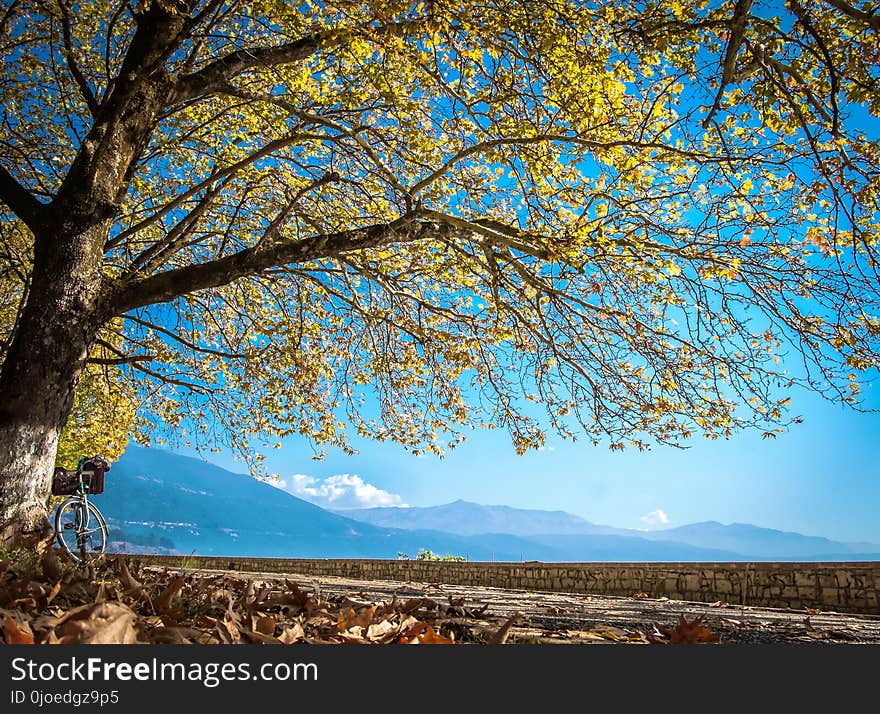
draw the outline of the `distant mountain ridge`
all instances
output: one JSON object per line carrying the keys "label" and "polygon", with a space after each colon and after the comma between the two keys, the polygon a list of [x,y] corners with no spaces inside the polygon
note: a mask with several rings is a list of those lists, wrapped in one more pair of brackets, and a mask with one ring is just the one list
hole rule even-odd
{"label": "distant mountain ridge", "polygon": [[353,520],[321,508],[251,477],[231,472],[198,459],[178,455],[162,450],[130,446],[108,474],[105,493],[94,499],[107,518],[113,550],[121,551],[267,557],[290,557],[395,558],[398,551],[415,554],[420,547],[444,553],[467,553],[473,559],[517,560],[526,551],[535,559],[565,559],[553,546],[529,542],[512,535],[475,540],[448,533],[381,528]]}
{"label": "distant mountain ridge", "polygon": [[880,559],[880,545],[865,543],[850,544],[825,538],[737,523],[727,525],[712,521],[653,531],[645,531],[597,525],[565,511],[546,511],[480,504],[459,500],[448,504],[426,507],[390,507],[342,510],[337,513],[363,522],[386,527],[409,528],[418,523],[421,527],[475,536],[488,531],[499,533],[518,533],[533,540],[559,546],[561,536],[581,535],[635,538],[641,540],[672,543],[736,554],[749,559],[803,559],[807,560],[834,559]]}
{"label": "distant mountain ridge", "polygon": [[[743,525],[734,530],[720,524],[695,524],[665,531],[643,532],[596,525],[567,512],[518,509],[505,506],[483,506],[463,501],[429,508],[385,508],[338,512],[327,511],[270,485],[202,461],[161,450],[130,446],[108,474],[105,493],[95,497],[111,528],[111,547],[116,551],[264,557],[343,558],[395,558],[400,551],[412,556],[420,549],[488,561],[726,561],[783,558],[779,553],[770,556],[750,554],[774,550],[768,546],[761,550],[755,531],[772,533],[801,559],[880,560],[880,555],[851,553],[843,543]],[[819,550],[811,556],[804,542]],[[748,545],[751,552],[738,549]]]}
{"label": "distant mountain ridge", "polygon": [[551,511],[515,508],[507,506],[478,504],[462,500],[458,500],[451,503],[428,507],[381,507],[365,509],[350,509],[333,511],[349,518],[385,527],[406,528],[420,527],[441,530],[462,535],[474,535],[492,532],[499,533],[514,533],[524,537],[541,534],[567,535],[591,535],[595,534],[616,535],[622,533],[620,529],[593,524],[578,516],[562,511]]}

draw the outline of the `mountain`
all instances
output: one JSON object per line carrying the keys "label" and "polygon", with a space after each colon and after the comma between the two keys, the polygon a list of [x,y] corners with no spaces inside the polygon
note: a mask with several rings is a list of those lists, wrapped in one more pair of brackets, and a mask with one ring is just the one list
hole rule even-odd
{"label": "mountain", "polygon": [[[535,541],[571,552],[605,553],[600,536],[607,537],[603,544],[616,553],[624,552],[628,555],[622,560],[657,560],[666,557],[649,557],[652,551],[644,541],[663,542],[672,547],[659,551],[666,554],[671,551],[682,554],[681,560],[696,560],[688,555],[688,547],[705,551],[716,551],[716,556],[706,560],[719,560],[719,552],[727,553],[728,559],[787,560],[880,560],[880,546],[867,543],[848,544],[824,538],[736,523],[728,525],[710,521],[655,531],[644,531],[596,525],[577,516],[561,511],[545,511],[513,508],[506,506],[486,506],[459,500],[445,505],[426,507],[390,507],[340,511],[343,515],[363,522],[390,528],[412,528],[417,524],[427,528],[474,536],[484,532],[515,533]],[[614,538],[631,538],[629,547]],[[583,536],[591,536],[592,540],[584,541]]]}
{"label": "mountain", "polygon": [[735,523],[727,525],[712,521],[708,521],[639,534],[646,539],[669,541],[725,550],[734,550],[756,558],[772,558],[783,557],[791,559],[817,560],[825,557],[836,559],[849,555],[851,560],[858,556],[869,556],[873,551],[874,559],[878,558],[880,546],[865,543],[849,544],[835,541],[822,537],[804,535],[794,532],[786,532],[747,524]]}
{"label": "mountain", "polygon": [[426,528],[464,535],[473,535],[485,533],[510,533],[525,537],[540,534],[569,535],[620,534],[620,529],[595,525],[577,516],[561,511],[551,511],[520,509],[507,506],[483,505],[462,500],[458,500],[452,503],[429,507],[388,507],[342,510],[335,512],[353,519],[378,526],[409,529]]}
{"label": "mountain", "polygon": [[93,498],[107,519],[112,549],[119,551],[266,557],[306,557],[395,558],[399,550],[414,555],[421,547],[441,554],[460,554],[474,560],[565,560],[567,555],[549,544],[534,543],[510,534],[487,536],[476,539],[424,529],[404,530],[373,526],[327,511],[270,485],[199,460],[161,450],[131,445],[107,475],[104,493]]}
{"label": "mountain", "polygon": [[94,499],[107,518],[113,551],[266,557],[343,558],[395,558],[400,551],[412,556],[420,549],[485,561],[722,561],[759,559],[848,560],[880,560],[880,554],[853,553],[853,545],[739,524],[702,523],[661,531],[643,532],[596,525],[564,511],[543,511],[474,504],[463,501],[429,508],[385,508],[338,512],[327,511],[268,484],[197,459],[131,445],[107,475],[105,492]]}

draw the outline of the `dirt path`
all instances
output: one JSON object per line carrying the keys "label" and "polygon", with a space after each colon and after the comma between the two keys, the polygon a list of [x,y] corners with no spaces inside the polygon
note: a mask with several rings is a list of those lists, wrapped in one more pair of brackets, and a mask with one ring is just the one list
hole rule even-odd
{"label": "dirt path", "polygon": [[[880,644],[880,617],[826,612],[822,613],[659,599],[508,590],[496,588],[392,581],[367,581],[325,576],[318,578],[301,574],[247,573],[234,571],[236,577],[271,580],[285,577],[305,588],[319,588],[323,596],[345,596],[355,605],[424,597],[437,605],[437,612],[444,612],[444,621],[468,631],[478,641],[498,630],[500,624],[518,612],[524,616],[510,631],[510,641],[550,643],[606,643],[632,641],[639,638],[638,633],[652,633],[655,623],[672,628],[682,615],[689,620],[699,616],[727,643],[789,643],[804,642]],[[217,574],[222,571],[198,571]]]}

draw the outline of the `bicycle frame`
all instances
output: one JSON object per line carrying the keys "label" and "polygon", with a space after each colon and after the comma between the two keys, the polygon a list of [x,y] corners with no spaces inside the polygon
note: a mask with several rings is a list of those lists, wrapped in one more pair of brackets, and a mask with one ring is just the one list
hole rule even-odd
{"label": "bicycle frame", "polygon": [[[78,484],[76,490],[68,495],[65,501],[58,505],[55,517],[55,533],[59,546],[76,561],[84,563],[90,559],[89,547],[95,543],[91,540],[95,533],[100,533],[99,557],[105,552],[108,535],[106,524],[102,515],[97,507],[88,500],[89,489],[84,481],[82,474],[77,471]],[[65,512],[72,516],[72,521],[62,524],[62,516]],[[65,532],[75,537],[75,543],[68,543]]]}
{"label": "bicycle frame", "polygon": [[89,533],[89,520],[92,516],[89,516],[89,493],[85,486],[82,479],[82,475],[79,476],[79,487],[76,491],[76,497],[83,503],[79,510],[82,521],[77,533],[77,545],[80,545],[79,540],[82,534]]}
{"label": "bicycle frame", "polygon": [[81,526],[82,531],[88,532],[89,526],[90,514],[89,510],[88,491],[86,488],[81,474],[78,474],[79,484],[77,491],[75,495],[78,499],[82,501],[82,506],[79,513],[84,514],[84,522]]}

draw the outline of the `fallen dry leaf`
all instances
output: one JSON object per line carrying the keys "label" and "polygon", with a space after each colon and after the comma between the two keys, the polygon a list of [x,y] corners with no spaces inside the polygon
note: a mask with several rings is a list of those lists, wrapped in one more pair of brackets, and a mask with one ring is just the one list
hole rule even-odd
{"label": "fallen dry leaf", "polygon": [[621,642],[631,640],[632,634],[625,630],[611,626],[601,626],[589,630],[587,634],[603,639]]}
{"label": "fallen dry leaf", "polygon": [[510,630],[515,623],[522,619],[522,613],[517,612],[502,624],[500,628],[490,637],[489,644],[505,644],[509,636]]}
{"label": "fallen dry leaf", "polygon": [[43,555],[41,562],[41,571],[44,579],[48,581],[60,581],[63,575],[63,567],[60,559],[54,549],[48,549]]}
{"label": "fallen dry leaf", "polygon": [[126,594],[133,595],[143,599],[147,597],[143,590],[143,586],[131,573],[125,560],[122,556],[118,556],[115,561],[117,575],[122,585],[125,590]]}
{"label": "fallen dry leaf", "polygon": [[291,627],[284,628],[282,633],[278,639],[284,644],[292,644],[305,639],[305,633],[301,624],[297,622]]}
{"label": "fallen dry leaf", "polygon": [[257,632],[266,635],[273,635],[276,627],[276,618],[269,616],[259,616],[254,619],[253,629]]}
{"label": "fallen dry leaf", "polygon": [[174,627],[163,627],[156,630],[151,634],[151,643],[184,644],[207,644],[211,643],[211,637],[209,634],[193,628],[176,626]]}
{"label": "fallen dry leaf", "polygon": [[711,632],[711,628],[707,625],[704,626],[702,616],[696,616],[692,621],[688,621],[684,615],[680,615],[678,624],[673,628],[668,628],[655,623],[655,632],[645,636],[652,644],[685,644],[716,643],[720,642],[720,638]]}
{"label": "fallen dry leaf", "polygon": [[174,578],[159,595],[154,602],[155,609],[159,612],[167,612],[175,596],[183,587],[186,581],[186,577],[181,575]]}
{"label": "fallen dry leaf", "polygon": [[337,614],[337,629],[339,633],[349,630],[354,627],[368,628],[372,621],[378,605],[372,605],[358,613],[351,607],[346,611],[340,610]]}
{"label": "fallen dry leaf", "polygon": [[400,627],[390,620],[386,619],[369,625],[365,633],[365,638],[371,641],[381,641],[391,636],[398,634]]}
{"label": "fallen dry leaf", "polygon": [[18,623],[10,617],[6,615],[4,623],[3,631],[5,642],[10,645],[19,644],[34,644],[34,636],[26,622],[23,628],[19,627]]}
{"label": "fallen dry leaf", "polygon": [[437,608],[438,604],[432,599],[424,597],[407,599],[404,603],[394,606],[399,613],[409,614],[423,608],[427,610],[432,610]]}
{"label": "fallen dry leaf", "polygon": [[88,605],[77,608],[64,615],[56,629],[59,629],[59,641],[63,644],[135,644],[138,640],[134,626],[136,619],[135,613],[126,605],[116,602],[105,602],[94,605]]}
{"label": "fallen dry leaf", "polygon": [[223,643],[230,644],[236,644],[240,642],[240,633],[236,624],[230,620],[226,619],[216,621],[215,630]]}
{"label": "fallen dry leaf", "polygon": [[423,622],[416,622],[405,631],[398,640],[398,644],[454,644],[454,640],[444,637],[436,632],[433,627]]}
{"label": "fallen dry leaf", "polygon": [[241,634],[243,638],[254,644],[281,644],[281,641],[276,637],[247,629],[241,629]]}

